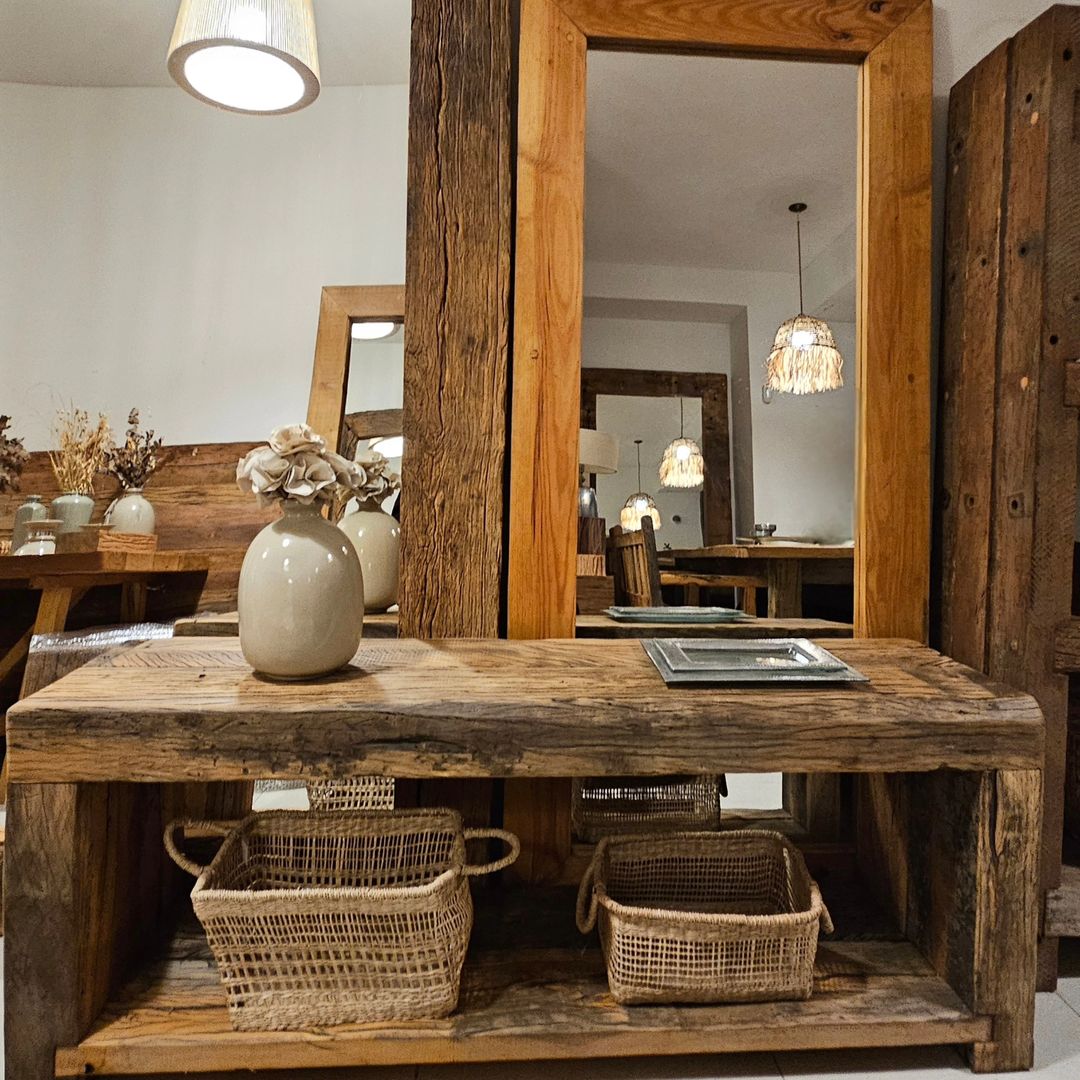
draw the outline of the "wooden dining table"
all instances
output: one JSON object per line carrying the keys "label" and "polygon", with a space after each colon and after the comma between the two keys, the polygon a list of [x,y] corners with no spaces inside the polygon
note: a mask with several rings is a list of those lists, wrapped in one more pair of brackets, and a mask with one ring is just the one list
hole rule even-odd
{"label": "wooden dining table", "polygon": [[854,547],[842,545],[824,545],[787,541],[772,541],[759,543],[735,543],[683,549],[664,549],[657,553],[661,570],[672,570],[689,575],[760,577],[768,591],[767,617],[774,619],[802,618],[802,591],[805,584],[845,585],[853,582]]}

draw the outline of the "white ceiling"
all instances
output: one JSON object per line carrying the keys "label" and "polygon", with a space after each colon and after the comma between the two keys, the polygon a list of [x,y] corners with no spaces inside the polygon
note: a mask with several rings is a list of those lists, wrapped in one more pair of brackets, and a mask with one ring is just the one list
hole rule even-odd
{"label": "white ceiling", "polygon": [[587,75],[586,258],[607,261],[793,272],[795,268],[794,220],[787,207],[798,200],[810,206],[803,219],[804,257],[809,261],[854,222],[856,203],[857,125],[857,68],[839,65],[619,52],[590,52]]}
{"label": "white ceiling", "polygon": [[[0,81],[77,86],[174,86],[164,64],[180,0],[0,0]],[[322,80],[325,85],[399,84],[408,83],[411,0],[314,0]]]}
{"label": "white ceiling", "polygon": [[[586,257],[606,261],[793,271],[793,227],[787,205],[800,199],[811,206],[804,220],[804,248],[808,261],[851,225],[855,211],[856,123],[856,69],[837,65],[666,55],[590,52],[588,71]],[[164,60],[179,0],[0,0],[0,81],[77,86],[172,86]],[[314,0],[323,80],[327,86],[408,82],[411,3],[407,0]]]}

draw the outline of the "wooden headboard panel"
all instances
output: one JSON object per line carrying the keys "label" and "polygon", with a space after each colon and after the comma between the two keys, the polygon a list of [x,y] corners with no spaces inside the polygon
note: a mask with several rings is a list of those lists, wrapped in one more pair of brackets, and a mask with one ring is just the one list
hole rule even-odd
{"label": "wooden headboard panel", "polygon": [[[253,497],[243,495],[236,486],[235,473],[237,462],[255,443],[168,445],[158,452],[158,467],[147,487],[146,495],[155,507],[160,549],[207,551],[211,556],[212,564],[198,610],[230,610],[236,608],[236,590],[240,564],[248,544],[261,527],[278,516],[276,508],[261,510]],[[0,537],[10,538],[15,510],[28,493],[41,494],[47,502],[59,493],[45,452],[33,452],[23,473],[20,492],[0,495]],[[98,480],[94,520],[99,521],[119,489],[111,479],[103,477]]]}

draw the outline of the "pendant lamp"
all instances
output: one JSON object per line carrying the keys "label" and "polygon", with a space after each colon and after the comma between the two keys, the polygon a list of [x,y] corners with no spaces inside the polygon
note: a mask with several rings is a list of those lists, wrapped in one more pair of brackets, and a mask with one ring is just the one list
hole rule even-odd
{"label": "pendant lamp", "polygon": [[640,453],[641,439],[635,439],[635,443],[637,450],[637,481],[639,490],[628,498],[620,512],[620,524],[626,531],[640,531],[642,518],[647,515],[652,518],[654,531],[661,529],[661,518],[657,507],[651,496],[641,490],[641,462]]}
{"label": "pendant lamp", "polygon": [[696,440],[684,438],[684,401],[680,396],[680,437],[669,444],[664,452],[659,468],[659,478],[663,488],[688,489],[700,486],[704,479],[704,460],[702,451]]}
{"label": "pendant lamp", "polygon": [[168,52],[168,70],[176,82],[199,100],[234,112],[269,115],[293,112],[313,103],[320,89],[316,33],[312,0],[182,0]]}
{"label": "pendant lamp", "polygon": [[799,282],[799,314],[783,323],[777,332],[772,350],[765,364],[765,377],[762,393],[764,403],[770,403],[773,393],[808,394],[840,389],[843,385],[842,373],[843,361],[830,328],[825,321],[804,314],[801,242],[801,215],[808,207],[803,203],[795,203],[788,208],[796,217]]}

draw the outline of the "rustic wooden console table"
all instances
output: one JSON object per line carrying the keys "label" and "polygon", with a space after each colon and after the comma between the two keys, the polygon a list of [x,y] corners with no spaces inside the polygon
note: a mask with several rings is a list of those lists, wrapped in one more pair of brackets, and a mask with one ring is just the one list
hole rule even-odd
{"label": "rustic wooden console table", "polygon": [[[1031,698],[992,683],[925,647],[898,641],[829,641],[827,646],[871,677],[864,686],[760,690],[666,689],[636,641],[378,641],[363,644],[350,669],[312,684],[274,684],[252,675],[234,639],[187,638],[148,643],[101,658],[16,705],[7,716],[11,769],[8,920],[5,962],[7,1076],[17,1080],[69,1076],[321,1068],[359,1065],[920,1044],[967,1044],[977,1071],[1031,1066],[1044,720]],[[837,868],[838,851],[817,852],[819,879],[838,928],[820,948],[815,993],[810,1001],[713,1007],[618,1007],[609,997],[598,952],[570,933],[570,894],[543,899],[511,885],[478,897],[477,923],[458,1013],[443,1021],[277,1033],[233,1032],[200,932],[173,920],[167,898],[190,889],[167,871],[160,856],[161,821],[182,810],[186,782],[382,773],[401,777],[532,777],[708,771],[848,771],[870,775],[891,794],[891,812],[860,823],[847,868]]]}

